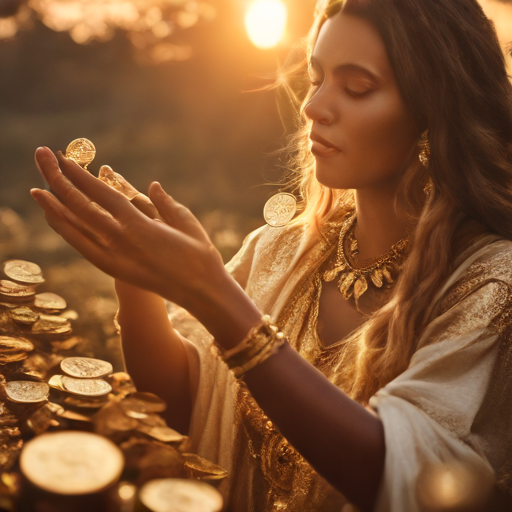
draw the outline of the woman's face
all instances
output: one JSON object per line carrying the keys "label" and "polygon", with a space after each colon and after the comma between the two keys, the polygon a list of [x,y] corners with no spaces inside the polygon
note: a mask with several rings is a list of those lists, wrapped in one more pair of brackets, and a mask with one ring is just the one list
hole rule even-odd
{"label": "woman's face", "polygon": [[316,175],[319,182],[328,187],[336,189],[362,189],[396,183],[407,168],[418,156],[418,144],[419,134],[414,122],[403,101],[381,37],[375,28],[367,21],[352,15],[340,13],[326,21],[321,29],[312,55],[309,72],[312,85],[312,96],[305,109],[305,114],[313,121],[311,134],[312,146],[311,150],[316,159]]}

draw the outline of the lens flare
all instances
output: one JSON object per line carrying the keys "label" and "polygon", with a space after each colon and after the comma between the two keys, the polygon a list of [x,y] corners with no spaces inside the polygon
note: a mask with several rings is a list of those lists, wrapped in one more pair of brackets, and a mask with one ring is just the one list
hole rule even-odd
{"label": "lens flare", "polygon": [[245,23],[248,35],[252,43],[257,47],[261,49],[268,49],[277,45],[283,37],[285,32],[287,20],[287,9],[283,2],[279,0],[254,0],[249,5],[245,19]]}

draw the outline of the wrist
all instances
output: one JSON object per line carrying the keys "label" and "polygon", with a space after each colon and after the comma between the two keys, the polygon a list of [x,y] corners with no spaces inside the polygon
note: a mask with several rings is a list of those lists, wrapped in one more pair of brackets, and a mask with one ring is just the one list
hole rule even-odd
{"label": "wrist", "polygon": [[214,285],[203,289],[204,293],[195,295],[186,309],[196,317],[209,331],[215,338],[217,343],[225,349],[229,349],[237,345],[253,327],[261,322],[262,314],[246,293],[222,266],[222,272],[217,274]]}

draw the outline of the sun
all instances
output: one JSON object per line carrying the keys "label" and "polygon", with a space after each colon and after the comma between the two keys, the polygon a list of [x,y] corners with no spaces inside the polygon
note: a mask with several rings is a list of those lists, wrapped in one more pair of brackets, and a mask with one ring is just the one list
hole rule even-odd
{"label": "sun", "polygon": [[266,49],[274,47],[280,42],[284,35],[287,21],[287,8],[281,0],[254,0],[249,5],[245,19],[245,23],[248,35],[252,43],[257,47],[261,49]]}

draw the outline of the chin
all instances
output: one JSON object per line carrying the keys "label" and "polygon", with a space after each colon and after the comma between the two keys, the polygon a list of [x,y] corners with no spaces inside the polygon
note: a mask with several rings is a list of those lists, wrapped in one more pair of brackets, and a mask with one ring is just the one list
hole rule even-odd
{"label": "chin", "polygon": [[318,182],[324,186],[333,189],[352,189],[357,188],[356,180],[351,179],[347,179],[346,174],[341,172],[339,169],[335,169],[320,165],[317,163],[315,171],[315,176]]}

